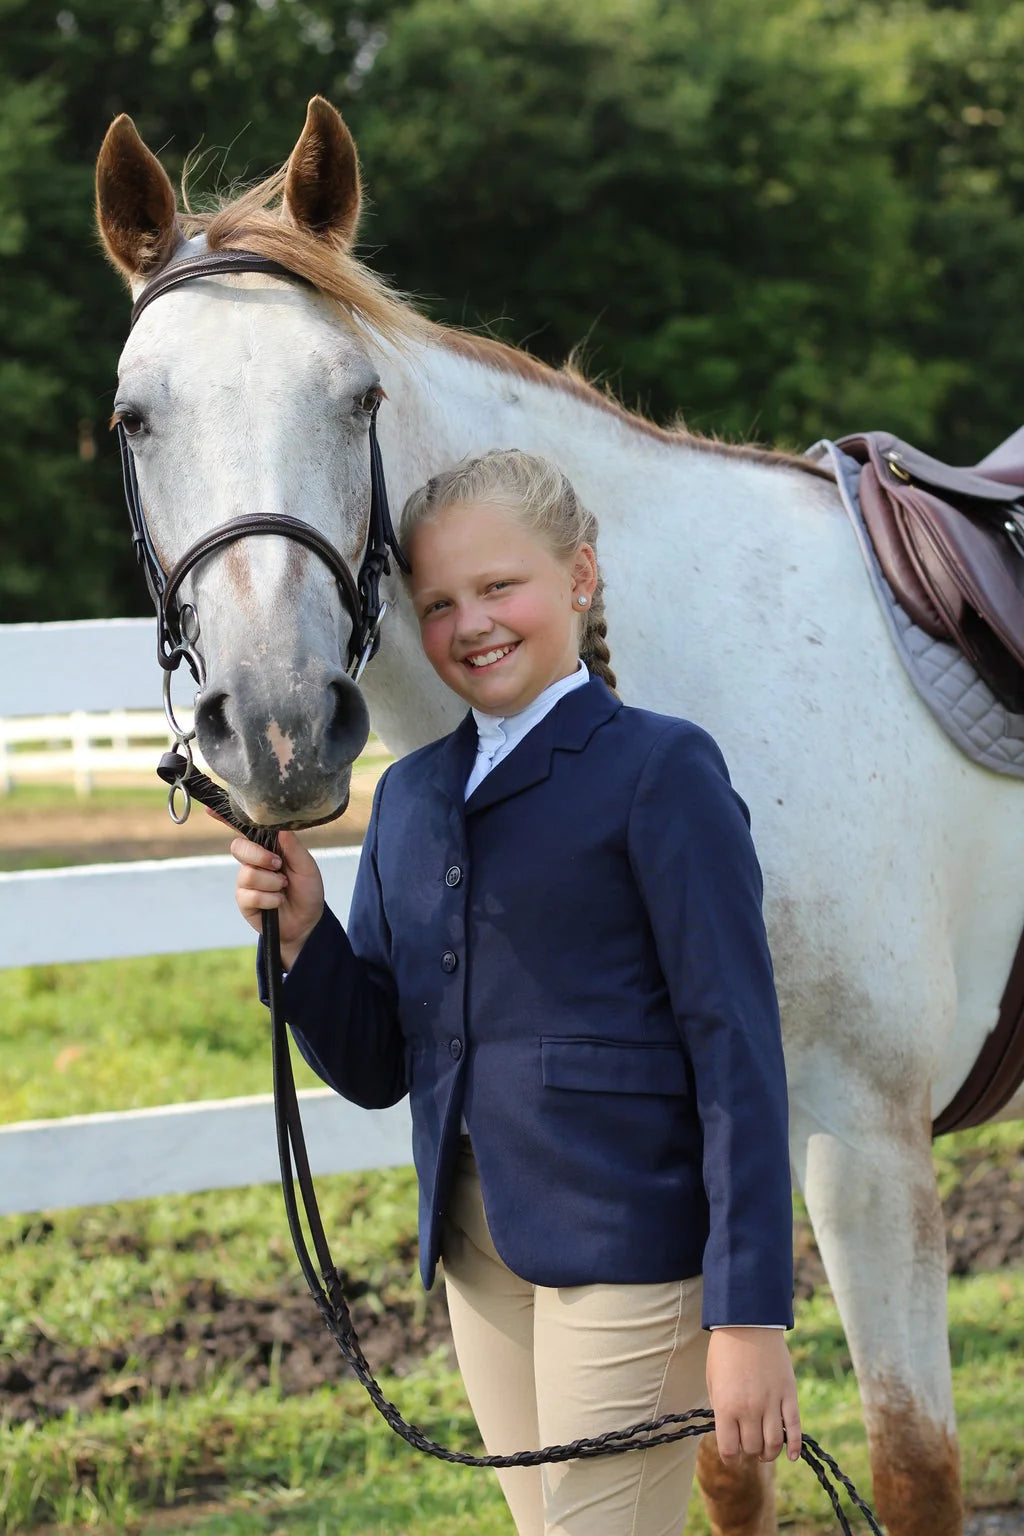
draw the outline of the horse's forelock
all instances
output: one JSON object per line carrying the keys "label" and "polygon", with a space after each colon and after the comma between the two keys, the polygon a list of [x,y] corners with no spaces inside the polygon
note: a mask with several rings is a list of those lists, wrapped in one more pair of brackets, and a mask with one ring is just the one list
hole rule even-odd
{"label": "horse's forelock", "polygon": [[287,168],[283,168],[263,181],[227,198],[211,211],[191,210],[185,188],[186,211],[178,219],[185,239],[204,233],[209,250],[244,249],[277,261],[339,307],[360,328],[394,343],[429,339],[435,328],[404,296],[394,290],[340,244],[289,222],[281,211],[281,199]]}

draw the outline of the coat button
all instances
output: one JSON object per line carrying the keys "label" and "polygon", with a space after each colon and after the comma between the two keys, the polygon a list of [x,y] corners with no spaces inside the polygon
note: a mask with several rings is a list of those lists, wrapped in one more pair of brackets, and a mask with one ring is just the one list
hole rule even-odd
{"label": "coat button", "polygon": [[457,866],[453,865],[446,871],[445,880],[448,887],[453,888],[457,886],[460,882],[462,877],[462,870]]}
{"label": "coat button", "polygon": [[444,952],[441,958],[441,963],[443,971],[450,974],[456,969],[458,962],[456,954],[450,950]]}
{"label": "coat button", "polygon": [[450,1042],[449,1047],[450,1054],[453,1059],[457,1061],[461,1058],[463,1051],[462,1041],[457,1038],[453,1038]]}

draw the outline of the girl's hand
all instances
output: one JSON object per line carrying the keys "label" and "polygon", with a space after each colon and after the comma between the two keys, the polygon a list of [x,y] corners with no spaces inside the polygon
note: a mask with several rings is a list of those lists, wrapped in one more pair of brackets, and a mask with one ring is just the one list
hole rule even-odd
{"label": "girl's hand", "polygon": [[763,1462],[773,1461],[782,1450],[784,1429],[789,1460],[794,1461],[800,1457],[801,1431],[795,1379],[783,1330],[747,1327],[725,1327],[712,1330],[708,1354],[707,1381],[710,1402],[714,1412],[719,1455],[726,1464],[735,1460],[741,1452],[756,1456]]}
{"label": "girl's hand", "polygon": [[286,971],[292,968],[307,938],[320,921],[324,908],[324,888],[318,866],[310,853],[294,833],[283,831],[279,835],[280,857],[239,835],[232,842],[229,850],[240,866],[236,883],[236,901],[244,919],[259,932],[261,928],[261,915],[264,910],[277,908],[279,915],[282,960]]}

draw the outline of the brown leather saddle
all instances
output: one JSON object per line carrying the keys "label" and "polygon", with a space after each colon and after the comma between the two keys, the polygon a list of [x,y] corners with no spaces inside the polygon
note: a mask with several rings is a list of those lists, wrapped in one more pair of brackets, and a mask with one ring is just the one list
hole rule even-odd
{"label": "brown leather saddle", "polygon": [[[850,435],[836,444],[862,465],[858,488],[862,514],[881,567],[897,601],[926,633],[957,645],[1008,710],[1024,713],[1024,426],[974,467],[965,469],[948,466],[885,432]],[[1024,1079],[1024,938],[1022,934],[1001,1002],[998,1018],[964,1084],[933,1122],[933,1136],[983,1123],[1003,1109]]]}
{"label": "brown leather saddle", "polygon": [[862,514],[881,567],[897,601],[924,631],[958,646],[999,699],[1011,712],[1024,713],[1024,426],[973,468],[950,467],[886,432],[858,434],[838,440],[838,446],[863,465],[858,486]]}

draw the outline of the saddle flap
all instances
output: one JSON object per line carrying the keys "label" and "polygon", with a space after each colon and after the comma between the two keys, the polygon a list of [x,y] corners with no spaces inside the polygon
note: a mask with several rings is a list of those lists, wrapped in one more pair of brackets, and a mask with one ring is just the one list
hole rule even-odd
{"label": "saddle flap", "polygon": [[947,465],[889,433],[873,432],[839,440],[839,446],[856,458],[871,461],[882,480],[891,479],[905,483],[911,482],[925,489],[959,501],[964,499],[998,508],[1024,503],[1024,464],[1018,478],[1009,478],[1017,473],[1014,460],[1024,460],[1024,441],[1017,444],[1018,432],[1009,439],[985,461],[987,468],[993,459],[992,473],[981,473],[982,467],[964,468]]}
{"label": "saddle flap", "polygon": [[973,616],[964,612],[964,603],[989,626],[1020,668],[1024,666],[1024,559],[1006,557],[1005,542],[997,531],[967,510],[962,511],[933,496],[919,495],[906,510],[908,535],[939,606],[965,644],[976,650],[978,638]]}
{"label": "saddle flap", "polygon": [[950,626],[943,617],[931,596],[908,549],[905,529],[897,520],[897,504],[881,485],[873,465],[866,463],[861,473],[858,488],[861,511],[881,569],[897,600],[921,629],[939,639],[953,639]]}

